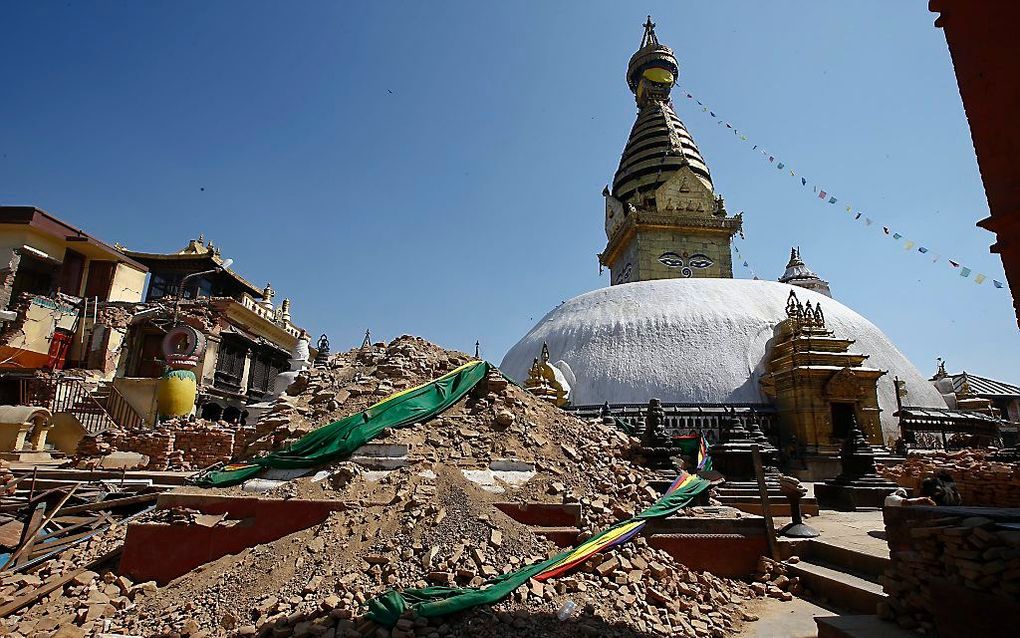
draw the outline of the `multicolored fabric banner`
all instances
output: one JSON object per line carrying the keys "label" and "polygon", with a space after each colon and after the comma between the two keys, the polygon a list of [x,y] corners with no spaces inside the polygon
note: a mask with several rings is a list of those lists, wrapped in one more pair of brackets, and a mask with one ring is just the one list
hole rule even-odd
{"label": "multicolored fabric banner", "polygon": [[[891,231],[888,226],[882,226],[883,233],[902,245],[905,250],[929,257],[934,264],[942,260],[942,254],[935,252],[913,240],[905,239],[902,234]],[[730,123],[720,118],[701,101],[689,92],[684,92],[685,97],[697,103],[701,112],[709,114],[717,124],[731,130],[740,142],[750,143],[749,138]],[[839,200],[833,193],[817,184],[812,184],[812,192],[816,194],[816,198],[829,205],[835,205]],[[787,164],[761,146],[752,142],[752,148],[771,164],[775,165],[777,169],[787,168]],[[844,211],[852,216],[852,221],[863,221],[867,227],[877,221],[859,211],[855,212],[852,205],[847,204]],[[961,265],[958,261],[947,259],[948,264],[954,269],[959,269],[959,276],[969,278],[973,269]],[[809,184],[808,178],[789,168],[789,175],[799,179],[802,189]],[[985,274],[978,273],[973,276],[974,283],[981,285],[987,278]],[[1000,289],[1004,288],[1004,282],[991,279],[993,288]],[[750,268],[745,261],[744,266]]]}
{"label": "multicolored fabric banner", "polygon": [[[561,575],[580,564],[593,555],[624,543],[641,531],[648,520],[666,517],[689,505],[695,497],[710,486],[710,481],[682,471],[664,495],[652,505],[632,518],[618,523],[571,550],[562,553],[547,560],[489,580],[481,586],[472,588],[431,587],[401,591],[391,590],[368,601],[368,618],[386,627],[392,627],[407,609],[413,609],[418,616],[435,617],[462,611],[479,605],[496,603],[533,578],[542,581]],[[699,446],[699,469],[711,469],[711,461],[702,437]]]}

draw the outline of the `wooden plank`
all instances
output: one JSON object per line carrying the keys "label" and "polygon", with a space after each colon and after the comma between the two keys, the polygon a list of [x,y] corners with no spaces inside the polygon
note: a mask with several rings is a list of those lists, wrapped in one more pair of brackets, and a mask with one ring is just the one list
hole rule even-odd
{"label": "wooden plank", "polygon": [[22,536],[24,532],[24,523],[20,521],[15,520],[0,525],[0,546],[15,548],[20,544]]}
{"label": "wooden plank", "polygon": [[70,535],[48,543],[41,543],[42,539],[37,539],[31,558],[35,558],[42,555],[47,554],[55,550],[64,548],[73,544],[79,540],[95,533],[95,530],[90,529],[83,532]]}
{"label": "wooden plank", "polygon": [[[39,525],[37,530],[32,533],[32,536],[24,546],[18,548],[11,556],[8,565],[18,566],[28,560],[32,552],[32,547],[38,542],[39,538],[38,531],[43,529],[48,523],[71,497],[81,484],[75,484],[61,500],[52,508]],[[46,505],[40,503],[41,508]],[[37,507],[34,513],[39,511]]]}
{"label": "wooden plank", "polygon": [[63,536],[68,533],[83,527],[93,527],[104,523],[105,518],[97,516],[89,519],[49,533],[39,537],[38,542],[43,542],[51,538]]}
{"label": "wooden plank", "polygon": [[770,510],[769,498],[765,481],[762,462],[758,444],[751,444],[752,456],[756,478],[762,503],[762,511],[765,522],[768,543],[771,555],[774,560],[779,560],[781,559],[776,538],[776,533]]}
{"label": "wooden plank", "polygon": [[30,551],[35,542],[39,529],[41,529],[45,515],[46,503],[39,503],[32,512],[22,531],[22,536],[18,547],[10,556],[7,562],[2,569],[8,570],[16,566],[19,558],[24,554]]}
{"label": "wooden plank", "polygon": [[62,511],[62,515],[71,515],[86,512],[90,512],[98,510],[105,510],[128,505],[139,504],[154,501],[158,498],[158,493],[150,493],[129,497],[113,499],[69,507]]}
{"label": "wooden plank", "polygon": [[24,608],[37,602],[54,591],[61,588],[80,574],[119,555],[123,547],[118,547],[88,564],[82,568],[71,572],[61,577],[49,580],[31,592],[27,593],[0,607],[0,620]]}

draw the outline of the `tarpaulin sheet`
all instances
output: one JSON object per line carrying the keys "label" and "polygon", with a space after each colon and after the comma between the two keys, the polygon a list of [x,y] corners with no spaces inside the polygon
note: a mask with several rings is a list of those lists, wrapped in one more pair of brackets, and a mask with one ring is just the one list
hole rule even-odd
{"label": "tarpaulin sheet", "polygon": [[461,399],[485,377],[491,365],[483,361],[472,361],[429,383],[397,393],[363,411],[315,430],[301,438],[288,448],[242,464],[226,466],[222,469],[209,472],[194,479],[197,485],[209,487],[224,487],[238,484],[257,475],[266,468],[311,468],[349,457],[354,451],[377,436],[385,428],[398,428],[429,419],[444,411]]}

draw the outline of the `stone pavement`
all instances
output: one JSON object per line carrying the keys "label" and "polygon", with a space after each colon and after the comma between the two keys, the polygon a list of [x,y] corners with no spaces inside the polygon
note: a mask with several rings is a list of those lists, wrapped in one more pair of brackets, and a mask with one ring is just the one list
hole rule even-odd
{"label": "stone pavement", "polygon": [[770,598],[748,601],[744,611],[759,615],[759,621],[746,623],[736,638],[773,638],[777,637],[802,638],[813,638],[817,636],[816,616],[833,616],[837,613],[803,599],[795,597],[792,601],[784,602]]}
{"label": "stone pavement", "polygon": [[[889,550],[884,535],[884,523],[881,511],[842,512],[833,510],[822,510],[818,516],[805,518],[805,522],[820,532],[819,540],[834,545],[876,556],[888,558]],[[774,518],[777,529],[789,522],[790,518]]]}

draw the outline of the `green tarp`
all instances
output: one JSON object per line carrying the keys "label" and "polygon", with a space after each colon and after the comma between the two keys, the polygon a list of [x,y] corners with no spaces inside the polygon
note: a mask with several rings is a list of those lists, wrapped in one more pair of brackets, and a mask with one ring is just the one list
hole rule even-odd
{"label": "green tarp", "polygon": [[[571,549],[547,560],[492,579],[477,588],[430,587],[402,591],[390,590],[380,596],[368,601],[367,617],[384,626],[392,627],[406,610],[413,609],[418,616],[435,617],[462,611],[482,604],[493,604],[508,596],[519,587],[575,552]],[[695,476],[689,483],[666,495],[631,519],[620,522],[585,542],[586,545],[615,532],[621,527],[637,521],[666,517],[689,505],[696,496],[709,487],[709,481]]]}
{"label": "green tarp", "polygon": [[432,382],[392,396],[372,406],[364,411],[322,427],[302,437],[288,448],[251,461],[241,467],[231,467],[209,472],[195,479],[196,484],[209,487],[224,487],[238,484],[257,475],[266,468],[311,468],[346,458],[354,451],[377,436],[385,428],[398,428],[429,419],[444,411],[464,397],[489,371],[490,365],[483,361],[475,361],[465,365]]}

